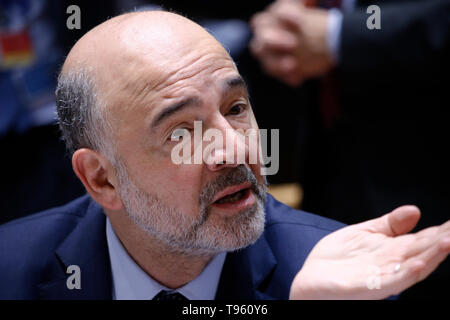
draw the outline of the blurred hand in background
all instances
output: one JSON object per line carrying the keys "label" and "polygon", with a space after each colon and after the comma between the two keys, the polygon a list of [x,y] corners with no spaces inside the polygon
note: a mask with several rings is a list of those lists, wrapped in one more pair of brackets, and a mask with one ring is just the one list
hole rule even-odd
{"label": "blurred hand in background", "polygon": [[278,0],[261,12],[254,15],[251,20],[251,26],[254,36],[250,44],[251,51],[261,63],[263,69],[270,75],[291,86],[299,86],[304,81],[310,78],[320,77],[330,71],[335,65],[327,44],[328,10],[311,7],[316,4],[312,1]]}

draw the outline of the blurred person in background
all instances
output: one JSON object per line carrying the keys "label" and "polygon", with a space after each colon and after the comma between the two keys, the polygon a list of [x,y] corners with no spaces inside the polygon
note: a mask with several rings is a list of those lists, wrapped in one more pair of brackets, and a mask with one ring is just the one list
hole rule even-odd
{"label": "blurred person in background", "polygon": [[81,35],[111,12],[107,4],[98,5],[77,1],[83,9],[82,30],[69,30],[66,25],[68,1],[0,0],[0,145],[2,152],[0,163],[2,170],[2,180],[0,184],[0,224],[36,211],[62,204],[83,194],[85,190],[72,171],[70,158],[65,155],[65,148],[55,123],[55,101],[54,94],[58,70],[62,64],[64,55]]}
{"label": "blurred person in background", "polygon": [[[309,104],[316,111],[309,120],[311,128],[302,181],[305,197],[301,208],[349,223],[355,223],[372,218],[403,203],[415,204],[422,209],[423,217],[419,228],[447,221],[450,204],[448,139],[450,135],[448,83],[450,43],[450,0],[408,1],[309,1],[279,0],[252,18],[253,37],[251,48],[265,72],[293,87],[308,88],[308,99],[300,100],[296,104]],[[427,290],[424,283],[408,291],[410,297],[437,297],[442,283],[449,283],[449,265],[447,261],[427,284],[435,290]],[[366,9],[375,3],[380,10],[380,28],[369,28],[368,18],[374,13]],[[292,104],[286,112],[294,113]]]}

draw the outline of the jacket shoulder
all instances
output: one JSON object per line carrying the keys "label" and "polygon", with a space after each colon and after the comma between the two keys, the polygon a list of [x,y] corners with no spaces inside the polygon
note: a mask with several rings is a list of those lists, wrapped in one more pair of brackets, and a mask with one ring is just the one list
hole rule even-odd
{"label": "jacket shoulder", "polygon": [[74,228],[85,214],[89,205],[92,200],[87,196],[83,196],[63,206],[54,208],[6,223],[0,226],[0,297],[28,298],[34,295],[30,290],[37,283],[43,279],[34,278],[43,272],[51,259],[54,259],[54,253],[57,247]]}
{"label": "jacket shoulder", "polygon": [[325,232],[332,232],[346,226],[345,224],[331,219],[299,210],[294,209],[280,202],[270,195],[269,194],[266,203],[266,228],[280,227],[284,225],[291,225],[304,228],[316,229],[317,231],[322,230]]}
{"label": "jacket shoulder", "polygon": [[346,226],[346,225],[340,222],[313,214],[291,208],[269,196],[266,205],[266,218],[265,237],[278,261],[284,261],[289,265],[294,266],[296,270],[300,266],[301,266],[308,255],[313,248],[322,238],[335,231]]}
{"label": "jacket shoulder", "polygon": [[329,234],[341,228],[346,227],[343,223],[299,210],[293,209],[269,196],[266,205],[266,219],[265,238],[277,262],[277,266],[274,271],[272,280],[266,291],[273,296],[282,299],[287,299],[292,281],[295,276],[303,265],[309,254],[316,244],[323,238]]}
{"label": "jacket shoulder", "polygon": [[[38,238],[47,232],[51,232],[53,236],[59,232],[59,229],[54,227],[66,224],[73,224],[83,217],[90,202],[89,196],[85,195],[63,206],[53,208],[18,219],[11,221],[0,226],[0,239],[6,240],[6,238],[18,240],[37,240],[30,237]],[[16,244],[11,241],[7,241],[14,245]]]}

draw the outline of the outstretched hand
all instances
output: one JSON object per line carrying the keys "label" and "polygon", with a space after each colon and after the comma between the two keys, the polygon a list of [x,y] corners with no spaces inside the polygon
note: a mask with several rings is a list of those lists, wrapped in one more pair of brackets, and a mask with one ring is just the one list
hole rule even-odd
{"label": "outstretched hand", "polygon": [[331,234],[322,239],[312,250],[302,268],[296,276],[291,286],[290,299],[384,299],[390,296],[398,294],[427,277],[450,254],[450,220],[442,225],[428,228],[414,234],[406,234],[416,226],[420,216],[420,210],[414,206],[402,206],[379,218],[346,227]]}

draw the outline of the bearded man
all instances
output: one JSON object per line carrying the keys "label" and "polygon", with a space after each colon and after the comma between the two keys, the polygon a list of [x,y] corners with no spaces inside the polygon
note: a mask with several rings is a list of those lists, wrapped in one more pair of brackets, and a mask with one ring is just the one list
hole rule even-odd
{"label": "bearded man", "polygon": [[[0,227],[1,258],[0,263],[0,297],[12,299],[147,299],[170,300],[190,299],[385,298],[402,291],[423,279],[434,270],[450,251],[450,223],[414,234],[406,234],[418,221],[421,212],[414,206],[405,206],[377,219],[341,229],[345,225],[321,217],[288,208],[266,194],[266,180],[261,174],[262,164],[249,162],[249,149],[237,130],[258,129],[251,108],[245,84],[227,51],[203,28],[182,16],[166,12],[149,11],[125,14],[111,19],[93,29],[80,39],[69,53],[59,77],[57,92],[58,115],[63,136],[71,155],[74,170],[89,194],[63,207],[56,208]],[[204,129],[213,128],[233,137],[221,148],[214,148],[205,153],[206,162],[176,165],[170,154],[175,145],[173,134],[180,129],[192,131],[195,121],[201,121]],[[375,291],[369,282],[374,268],[380,271],[381,287]],[[243,164],[235,161],[242,153],[247,161]],[[73,282],[72,272],[79,276]],[[234,150],[234,158],[227,155]]]}

